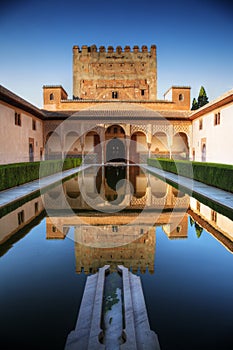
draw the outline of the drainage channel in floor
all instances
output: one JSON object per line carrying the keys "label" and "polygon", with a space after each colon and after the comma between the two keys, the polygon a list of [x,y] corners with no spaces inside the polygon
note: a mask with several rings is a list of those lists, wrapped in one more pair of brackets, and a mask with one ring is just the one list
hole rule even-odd
{"label": "drainage channel in floor", "polygon": [[124,342],[123,331],[124,327],[123,304],[123,288],[122,277],[119,272],[114,272],[106,274],[105,281],[104,289],[103,306],[102,315],[103,343],[105,344],[106,350],[116,350],[120,349],[120,345]]}

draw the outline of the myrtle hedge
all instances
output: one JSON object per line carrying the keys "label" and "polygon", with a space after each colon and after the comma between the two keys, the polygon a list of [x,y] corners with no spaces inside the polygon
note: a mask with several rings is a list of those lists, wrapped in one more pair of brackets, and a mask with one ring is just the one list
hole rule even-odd
{"label": "myrtle hedge", "polygon": [[67,170],[79,166],[81,163],[81,159],[77,158],[67,158],[64,160],[50,160],[34,162],[16,163],[12,164],[0,165],[0,190],[2,190],[17,186],[37,179],[40,177],[48,176],[54,174],[63,170]]}
{"label": "myrtle hedge", "polygon": [[174,160],[158,158],[156,159],[148,159],[148,165],[159,168],[163,169],[165,171],[171,172],[183,176],[188,177],[206,184],[231,192],[233,192],[233,165],[215,163],[201,162],[190,161]]}

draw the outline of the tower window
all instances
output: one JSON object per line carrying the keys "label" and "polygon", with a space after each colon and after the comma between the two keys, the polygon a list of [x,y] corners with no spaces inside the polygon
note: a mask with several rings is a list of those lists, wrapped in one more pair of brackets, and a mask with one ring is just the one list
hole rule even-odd
{"label": "tower window", "polygon": [[183,94],[179,94],[179,101],[183,101],[184,99],[184,95]]}
{"label": "tower window", "polygon": [[118,92],[117,91],[113,91],[112,93],[112,97],[113,99],[117,99],[118,97]]}
{"label": "tower window", "polygon": [[117,134],[118,128],[116,127],[114,127],[114,134]]}
{"label": "tower window", "polygon": [[141,96],[144,96],[145,94],[145,90],[143,88],[141,91]]}
{"label": "tower window", "polygon": [[54,94],[52,92],[49,97],[50,101],[54,100]]}

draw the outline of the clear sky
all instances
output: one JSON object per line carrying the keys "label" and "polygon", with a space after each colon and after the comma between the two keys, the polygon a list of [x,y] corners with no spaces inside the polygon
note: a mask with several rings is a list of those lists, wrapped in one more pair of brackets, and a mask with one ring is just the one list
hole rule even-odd
{"label": "clear sky", "polygon": [[158,98],[162,99],[165,91],[172,85],[180,85],[191,86],[191,98],[197,97],[201,84],[205,87],[209,100],[213,100],[225,92],[233,88],[233,12],[232,1],[200,0],[159,0],[118,0],[112,1],[102,0],[62,0],[43,0],[39,1],[31,0],[6,0],[0,6],[0,84],[4,86],[38,107],[42,107],[42,85],[62,85],[72,99],[72,45],[79,45],[116,46],[134,45],[138,46],[156,44],[158,57]]}

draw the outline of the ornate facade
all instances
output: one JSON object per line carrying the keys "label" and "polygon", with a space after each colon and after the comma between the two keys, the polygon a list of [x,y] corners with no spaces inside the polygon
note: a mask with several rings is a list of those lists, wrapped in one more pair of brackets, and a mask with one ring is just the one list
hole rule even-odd
{"label": "ornate facade", "polygon": [[45,158],[54,158],[62,156],[81,156],[89,161],[92,156],[94,162],[103,164],[112,161],[133,162],[137,163],[144,162],[148,156],[157,156],[176,157],[185,159],[189,158],[189,154],[191,138],[191,123],[189,119],[190,97],[190,88],[174,86],[166,92],[164,100],[157,100],[157,66],[156,45],[151,45],[150,51],[145,45],[140,49],[135,45],[132,51],[128,45],[123,49],[119,46],[115,49],[110,46],[106,50],[103,46],[98,49],[94,45],[90,47],[83,46],[80,50],[78,46],[73,46],[73,99],[69,100],[66,92],[62,86],[44,86],[44,108],[46,112],[46,118],[44,125]]}
{"label": "ornate facade", "polygon": [[80,157],[84,160],[102,164],[110,161],[117,162],[145,162],[147,157],[170,157],[182,159],[193,159],[199,161],[207,161],[232,163],[233,159],[228,150],[232,148],[232,138],[231,138],[233,90],[196,111],[190,112],[190,87],[184,86],[172,86],[164,95],[164,100],[157,99],[157,59],[156,46],[152,44],[149,50],[144,44],[141,49],[135,45],[132,50],[128,45],[123,49],[119,46],[115,49],[109,45],[107,49],[101,46],[98,50],[94,44],[90,47],[83,45],[81,49],[77,46],[73,46],[73,98],[69,99],[66,90],[61,86],[43,86],[43,109],[39,109],[3,87],[0,88],[1,103],[0,107],[1,113],[1,146],[0,163],[9,163],[66,157]]}

